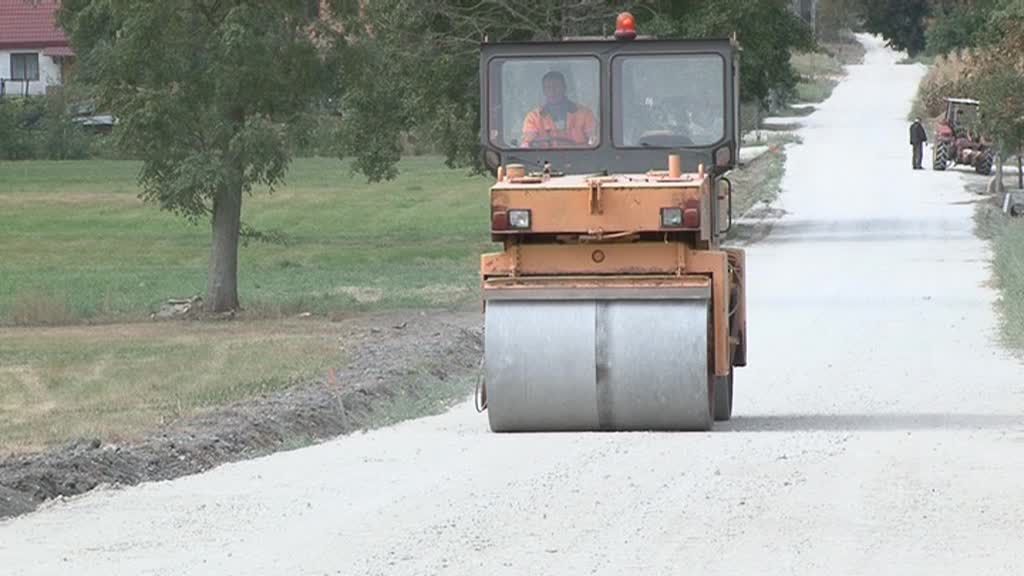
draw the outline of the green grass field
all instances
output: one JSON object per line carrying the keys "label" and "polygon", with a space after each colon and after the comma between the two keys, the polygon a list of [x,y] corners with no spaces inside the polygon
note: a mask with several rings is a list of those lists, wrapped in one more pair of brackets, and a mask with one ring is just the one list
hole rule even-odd
{"label": "green grass field", "polygon": [[[259,192],[247,199],[242,220],[260,231],[281,231],[287,244],[251,243],[240,251],[240,296],[244,308],[273,315],[292,312],[458,304],[474,297],[479,253],[488,247],[486,206],[488,179],[445,168],[439,158],[418,158],[402,161],[399,179],[371,185],[338,160],[298,159],[289,171],[287,183],[271,194]],[[138,200],[137,163],[118,161],[0,163],[0,323],[71,323],[77,321],[111,321],[144,318],[168,298],[204,294],[210,228],[206,222],[195,224]]]}

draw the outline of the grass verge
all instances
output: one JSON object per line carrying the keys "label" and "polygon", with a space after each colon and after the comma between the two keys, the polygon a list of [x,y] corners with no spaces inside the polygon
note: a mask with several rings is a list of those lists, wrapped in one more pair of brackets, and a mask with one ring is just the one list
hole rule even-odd
{"label": "grass verge", "polygon": [[[976,213],[976,222],[979,235],[990,241],[993,252],[992,266],[996,286],[1000,292],[998,307],[1000,314],[1001,333],[1005,345],[1024,357],[1024,220],[1011,218],[1003,213],[997,199],[979,203]],[[1007,190],[1013,190],[1017,183],[1014,177],[1005,179]],[[977,192],[983,192],[984,184],[979,182]]]}
{"label": "grass verge", "polygon": [[317,320],[251,321],[247,322],[180,322],[74,327],[8,329],[0,332],[0,453],[32,451],[79,438],[100,438],[113,443],[133,438],[150,429],[215,406],[274,391],[322,376],[328,369],[345,361],[338,324]]}
{"label": "grass verge", "polygon": [[772,145],[768,151],[743,167],[732,172],[729,177],[734,186],[733,203],[733,210],[734,218],[742,218],[758,206],[768,206],[778,197],[782,178],[784,174],[786,155],[784,146],[778,145]]}
{"label": "grass verge", "polygon": [[854,37],[852,33],[841,34],[839,38],[833,41],[825,41],[820,43],[822,49],[842,65],[859,65],[863,64],[866,53],[865,47]]}
{"label": "grass verge", "polygon": [[926,66],[930,66],[934,64],[936,60],[935,56],[920,54],[913,57],[906,57],[897,62],[898,65],[908,65],[921,64]]}
{"label": "grass verge", "polygon": [[807,103],[821,103],[828,99],[844,72],[842,61],[827,52],[814,52],[812,53],[794,53],[791,58],[791,64],[801,78],[796,87],[795,97],[798,102]]}
{"label": "grass verge", "polygon": [[482,339],[476,314],[402,314],[353,318],[337,330],[341,345],[351,352],[345,366],[303,384],[251,396],[232,403],[200,410],[134,438],[119,442],[106,437],[90,436],[43,451],[0,456],[0,519],[30,511],[46,500],[85,493],[100,485],[132,485],[147,481],[166,480],[207,470],[220,464],[297,448],[351,432],[376,428],[410,418],[440,413],[471,393],[478,370]]}
{"label": "grass verge", "polygon": [[829,98],[842,76],[846,75],[845,66],[862,64],[866,51],[862,44],[851,36],[832,42],[821,43],[817,52],[803,53],[794,53],[791,57],[791,64],[801,79],[797,85],[795,96],[798,102],[811,103],[821,103]]}

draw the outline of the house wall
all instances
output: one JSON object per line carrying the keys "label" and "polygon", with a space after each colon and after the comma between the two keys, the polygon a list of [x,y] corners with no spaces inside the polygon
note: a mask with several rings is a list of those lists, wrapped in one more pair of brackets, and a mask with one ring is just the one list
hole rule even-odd
{"label": "house wall", "polygon": [[29,95],[40,95],[45,94],[48,86],[61,85],[62,77],[60,59],[44,56],[40,49],[17,49],[13,50],[0,50],[0,78],[6,81],[6,95],[24,95],[24,82],[11,82],[11,53],[39,53],[39,81],[28,82]]}

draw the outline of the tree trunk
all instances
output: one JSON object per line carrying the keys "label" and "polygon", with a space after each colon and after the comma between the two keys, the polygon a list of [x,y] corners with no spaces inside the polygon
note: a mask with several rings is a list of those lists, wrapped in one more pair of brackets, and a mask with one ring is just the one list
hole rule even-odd
{"label": "tree trunk", "polygon": [[236,310],[239,306],[237,288],[238,254],[242,192],[236,188],[231,190],[224,190],[214,201],[212,221],[212,245],[209,265],[207,297],[205,307],[208,312],[218,313]]}
{"label": "tree trunk", "polygon": [[1001,152],[996,155],[996,185],[995,192],[1002,195],[1005,191],[1004,184],[1004,156]]}
{"label": "tree trunk", "polygon": [[1018,188],[1024,191],[1024,148],[1023,148],[1017,152],[1018,154],[1017,158],[1018,162]]}

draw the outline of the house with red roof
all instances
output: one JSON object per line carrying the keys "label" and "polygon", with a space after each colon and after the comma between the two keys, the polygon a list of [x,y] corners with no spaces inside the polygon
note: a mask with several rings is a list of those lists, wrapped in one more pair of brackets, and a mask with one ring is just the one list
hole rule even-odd
{"label": "house with red roof", "polygon": [[59,0],[0,0],[0,95],[6,96],[21,95],[43,95],[53,87],[62,85],[75,56],[63,31],[57,23],[56,16],[59,7]]}

